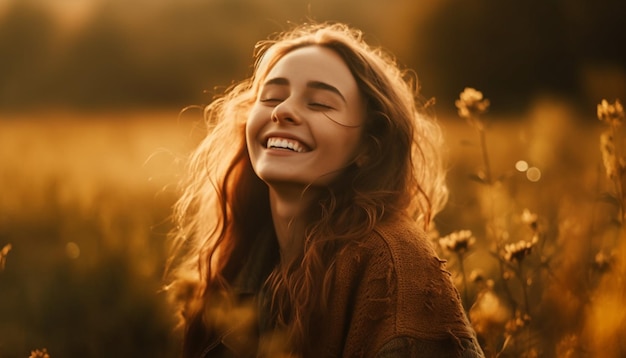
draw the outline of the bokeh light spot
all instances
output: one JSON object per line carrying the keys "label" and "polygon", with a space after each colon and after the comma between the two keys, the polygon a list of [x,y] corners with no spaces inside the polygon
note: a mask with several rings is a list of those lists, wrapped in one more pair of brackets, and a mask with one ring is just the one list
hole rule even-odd
{"label": "bokeh light spot", "polygon": [[538,182],[541,178],[541,172],[539,168],[535,167],[530,167],[526,172],[527,179],[532,182]]}
{"label": "bokeh light spot", "polygon": [[80,255],[80,249],[78,245],[74,242],[69,242],[66,244],[65,251],[67,256],[72,259],[77,259]]}
{"label": "bokeh light spot", "polygon": [[523,160],[520,160],[516,162],[515,165],[516,170],[520,171],[521,172],[526,172],[524,171],[528,170],[529,166],[527,162]]}

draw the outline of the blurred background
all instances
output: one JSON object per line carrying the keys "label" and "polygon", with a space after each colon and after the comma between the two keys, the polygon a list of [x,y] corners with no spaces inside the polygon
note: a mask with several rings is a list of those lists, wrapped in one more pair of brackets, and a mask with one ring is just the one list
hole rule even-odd
{"label": "blurred background", "polygon": [[[435,110],[448,139],[451,165],[451,203],[438,222],[442,233],[467,227],[487,237],[484,211],[471,209],[481,206],[481,191],[467,182],[467,174],[481,164],[474,131],[456,116],[454,101],[467,85],[481,90],[492,102],[489,114],[493,171],[518,174],[508,192],[507,210],[518,212],[529,206],[557,228],[580,194],[598,186],[602,163],[598,148],[596,105],[602,98],[626,100],[626,2],[618,0],[537,0],[515,1],[485,0],[273,0],[0,0],[0,251],[0,357],[26,357],[34,350],[46,348],[52,357],[172,357],[176,349],[176,338],[171,334],[172,320],[160,289],[167,242],[170,208],[176,196],[176,184],[181,160],[202,135],[201,110],[195,107],[181,114],[182,108],[207,104],[227,86],[251,74],[253,44],[267,36],[307,20],[346,22],[364,31],[367,41],[395,53],[400,63],[418,73],[424,98],[436,98]],[[542,179],[525,177],[513,168],[521,159],[540,170]]]}
{"label": "blurred background", "polygon": [[0,72],[0,110],[7,111],[45,109],[61,107],[95,109],[130,108],[177,108],[193,103],[204,103],[209,99],[203,91],[228,84],[249,74],[253,44],[267,35],[308,19],[347,22],[363,30],[371,43],[388,48],[405,65],[416,70],[422,81],[424,96],[436,98],[447,106],[466,85],[482,88],[504,110],[521,110],[539,93],[555,93],[576,101],[598,102],[600,96],[616,97],[624,94],[626,51],[623,45],[626,39],[622,19],[626,6],[619,0],[536,0],[509,2],[490,0],[452,1],[448,0],[390,1],[313,0],[309,1],[213,0],[135,0],[1,0],[0,5],[0,53],[3,57]]}

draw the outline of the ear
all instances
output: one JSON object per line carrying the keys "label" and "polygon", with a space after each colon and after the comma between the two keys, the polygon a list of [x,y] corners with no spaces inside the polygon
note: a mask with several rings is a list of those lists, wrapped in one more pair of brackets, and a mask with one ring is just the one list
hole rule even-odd
{"label": "ear", "polygon": [[363,166],[370,162],[375,155],[377,146],[376,139],[371,135],[363,141],[360,147],[357,152],[354,162],[358,168]]}
{"label": "ear", "polygon": [[356,166],[360,168],[368,162],[370,158],[369,157],[366,153],[361,153],[356,157],[355,162]]}

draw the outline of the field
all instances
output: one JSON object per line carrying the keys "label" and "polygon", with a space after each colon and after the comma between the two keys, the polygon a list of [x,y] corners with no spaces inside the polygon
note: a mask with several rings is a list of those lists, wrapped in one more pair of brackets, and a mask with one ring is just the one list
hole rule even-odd
{"label": "field", "polygon": [[[1,116],[0,126],[0,251],[0,336],[0,357],[25,357],[36,349],[46,349],[51,357],[172,357],[175,351],[175,338],[170,333],[172,321],[160,289],[170,214],[181,159],[202,133],[197,121],[200,113],[148,112],[129,113],[43,113]],[[600,135],[606,128],[596,118],[595,108],[580,112],[552,98],[539,101],[525,113],[501,119],[485,115],[484,144],[479,131],[454,114],[439,114],[448,145],[450,203],[438,218],[432,241],[453,244],[441,249],[488,356],[620,357],[626,355],[626,346],[617,338],[626,336],[626,241],[619,212],[623,208],[618,181],[607,178],[600,148]],[[620,155],[622,132],[615,131],[615,151]]]}
{"label": "field", "polygon": [[0,357],[27,356],[32,349],[46,347],[53,357],[172,357],[169,321],[160,289],[169,211],[172,203],[178,160],[188,146],[190,126],[178,120],[176,113],[156,113],[92,115],[44,114],[6,118],[0,123],[1,171],[0,246],[10,244],[5,269],[0,274]]}

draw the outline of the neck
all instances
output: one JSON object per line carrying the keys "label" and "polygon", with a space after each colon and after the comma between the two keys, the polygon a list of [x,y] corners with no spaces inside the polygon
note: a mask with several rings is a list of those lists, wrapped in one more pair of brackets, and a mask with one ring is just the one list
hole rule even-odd
{"label": "neck", "polygon": [[310,205],[316,196],[313,188],[304,189],[300,186],[296,188],[290,188],[270,186],[269,195],[273,223],[280,249],[281,259],[281,264],[287,264],[304,252],[305,230],[311,219],[308,212]]}

